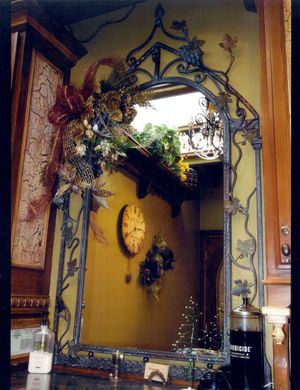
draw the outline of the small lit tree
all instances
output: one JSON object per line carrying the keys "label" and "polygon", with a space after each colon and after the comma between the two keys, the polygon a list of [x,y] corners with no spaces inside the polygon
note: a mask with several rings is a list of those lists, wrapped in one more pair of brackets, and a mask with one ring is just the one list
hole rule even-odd
{"label": "small lit tree", "polygon": [[189,381],[189,385],[192,386],[194,379],[194,374],[195,362],[197,357],[197,353],[195,348],[199,348],[199,343],[204,339],[203,332],[199,333],[199,329],[198,329],[201,316],[202,316],[202,312],[199,312],[198,304],[194,300],[192,296],[190,296],[188,305],[184,307],[186,312],[182,313],[183,321],[179,328],[178,334],[178,338],[172,346],[175,351],[179,353],[187,354],[189,358],[189,363],[187,379]]}
{"label": "small lit tree", "polygon": [[221,311],[219,308],[216,316],[215,317],[215,322],[210,322],[205,329],[199,329],[203,313],[199,311],[198,303],[195,302],[192,296],[190,295],[188,305],[185,306],[185,312],[182,313],[183,321],[179,327],[178,338],[172,345],[173,348],[176,352],[186,354],[189,358],[189,362],[187,379],[189,382],[189,386],[188,390],[192,389],[192,385],[194,381],[194,376],[195,364],[197,357],[200,348],[213,349],[220,349],[222,337],[222,332],[219,331],[218,321]]}

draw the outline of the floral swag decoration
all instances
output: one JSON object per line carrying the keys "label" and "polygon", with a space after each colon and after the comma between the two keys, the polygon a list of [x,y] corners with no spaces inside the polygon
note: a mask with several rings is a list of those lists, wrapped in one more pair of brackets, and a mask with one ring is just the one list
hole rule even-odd
{"label": "floral swag decoration", "polygon": [[158,234],[153,237],[153,241],[152,248],[147,252],[146,257],[144,261],[140,263],[139,277],[139,281],[142,286],[146,286],[153,294],[156,299],[159,300],[159,295],[161,288],[162,278],[166,271],[173,269],[174,255],[173,251],[168,247],[166,242],[161,234]]}
{"label": "floral swag decoration", "polygon": [[[141,146],[138,142],[134,142],[132,135],[136,131],[130,124],[136,115],[135,105],[150,107],[151,92],[139,92],[137,87],[129,86],[127,70],[124,61],[113,58],[104,58],[89,67],[86,73],[82,87],[78,89],[71,85],[58,86],[56,100],[48,115],[49,122],[55,126],[52,141],[52,151],[48,164],[42,168],[41,181],[45,188],[43,195],[31,201],[24,219],[27,223],[42,214],[51,200],[59,207],[63,204],[63,195],[68,192],[81,194],[83,190],[88,188],[92,190],[94,203],[99,206],[103,203],[103,197],[112,195],[108,191],[98,185],[96,179],[105,171],[110,171],[126,157],[126,151],[131,147]],[[113,68],[110,77],[106,80],[100,81],[100,91],[96,93],[95,76],[100,65],[105,65]],[[179,152],[177,160],[181,168],[176,173],[180,174],[187,167],[182,165]],[[57,175],[59,179],[59,184],[57,192],[53,194]]]}

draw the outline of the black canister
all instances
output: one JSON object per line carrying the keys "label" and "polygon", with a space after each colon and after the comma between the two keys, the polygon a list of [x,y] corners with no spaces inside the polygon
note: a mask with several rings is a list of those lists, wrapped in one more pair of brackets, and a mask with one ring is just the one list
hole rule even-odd
{"label": "black canister", "polygon": [[259,390],[263,389],[263,329],[262,314],[260,310],[249,303],[248,298],[243,298],[243,304],[232,311],[230,317],[230,348],[231,370],[231,385],[233,390]]}

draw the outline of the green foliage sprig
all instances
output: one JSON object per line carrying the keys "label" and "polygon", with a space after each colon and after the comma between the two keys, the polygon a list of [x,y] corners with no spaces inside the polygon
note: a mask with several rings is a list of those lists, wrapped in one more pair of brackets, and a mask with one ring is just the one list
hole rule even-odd
{"label": "green foliage sprig", "polygon": [[174,173],[180,177],[181,171],[179,164],[178,164],[181,159],[180,150],[180,142],[177,130],[174,128],[168,128],[165,124],[159,125],[155,125],[148,123],[144,128],[143,132],[136,132],[132,135],[136,140],[146,148],[155,156],[159,159],[159,162],[164,164]]}

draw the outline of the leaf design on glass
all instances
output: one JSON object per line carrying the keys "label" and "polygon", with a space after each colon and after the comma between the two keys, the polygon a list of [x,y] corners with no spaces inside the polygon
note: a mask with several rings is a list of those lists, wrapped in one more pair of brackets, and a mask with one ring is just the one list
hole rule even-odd
{"label": "leaf design on glass", "polygon": [[232,49],[236,48],[238,39],[237,38],[236,36],[232,37],[230,34],[226,33],[225,32],[222,42],[219,43],[220,47],[221,47],[226,51],[230,51],[228,52],[232,53]]}
{"label": "leaf design on glass", "polygon": [[237,241],[237,246],[236,250],[240,253],[242,258],[250,256],[254,254],[255,252],[255,242],[253,239],[249,239],[244,241],[240,240]]}
{"label": "leaf design on glass", "polygon": [[238,279],[240,280],[235,280],[234,282],[237,286],[232,289],[232,295],[246,297],[251,293],[251,291],[250,286],[251,288],[253,284],[248,282],[247,280],[242,281],[242,280]]}
{"label": "leaf design on glass", "polygon": [[77,260],[76,258],[72,260],[70,260],[67,264],[67,271],[69,276],[74,276],[78,269],[77,264]]}

